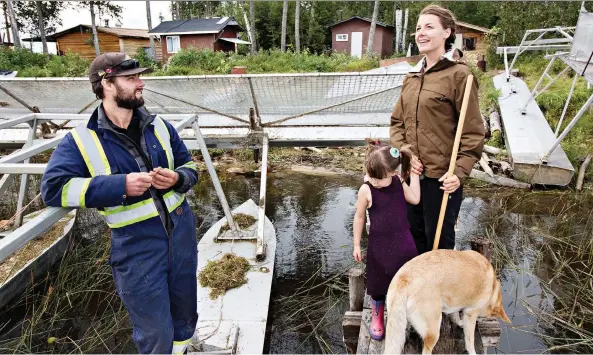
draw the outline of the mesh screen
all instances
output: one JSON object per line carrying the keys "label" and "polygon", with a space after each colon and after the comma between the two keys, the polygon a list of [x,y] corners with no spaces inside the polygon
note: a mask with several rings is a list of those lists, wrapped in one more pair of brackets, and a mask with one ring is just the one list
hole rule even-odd
{"label": "mesh screen", "polygon": [[[174,77],[144,77],[146,85],[144,95],[147,109],[153,113],[216,113],[233,118],[247,119],[250,108],[257,108],[263,123],[305,114],[334,114],[391,113],[399,94],[404,74],[360,74],[351,75],[341,74],[304,75],[300,74],[257,75],[246,77],[226,76]],[[77,113],[95,100],[87,79],[67,79],[6,80],[0,82],[1,85],[30,106],[38,106],[43,113]],[[25,107],[0,90],[0,113],[29,112]],[[96,101],[81,113],[90,113],[98,105]]]}

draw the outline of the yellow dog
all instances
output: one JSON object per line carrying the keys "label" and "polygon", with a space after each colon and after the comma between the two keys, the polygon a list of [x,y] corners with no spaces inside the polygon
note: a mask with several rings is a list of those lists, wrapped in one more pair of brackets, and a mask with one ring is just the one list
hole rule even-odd
{"label": "yellow dog", "polygon": [[[390,284],[386,300],[386,307],[388,316],[385,340],[385,354],[400,354],[405,343],[408,320],[423,340],[423,354],[430,354],[439,338],[442,313],[449,314],[453,321],[464,329],[465,345],[469,354],[475,354],[474,341],[474,334],[477,317],[496,317],[509,323],[511,323],[503,308],[500,283],[490,262],[479,253],[469,250],[460,251],[443,249],[425,253],[407,262],[397,273]],[[459,311],[463,311],[463,321],[459,316]]]}

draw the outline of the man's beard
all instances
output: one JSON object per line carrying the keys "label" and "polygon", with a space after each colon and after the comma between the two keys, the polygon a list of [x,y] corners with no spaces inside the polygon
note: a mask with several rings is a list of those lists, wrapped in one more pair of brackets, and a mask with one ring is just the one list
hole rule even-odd
{"label": "man's beard", "polygon": [[115,99],[117,106],[121,108],[133,110],[143,106],[144,105],[144,101],[143,97],[138,98],[135,94],[135,91],[128,95],[123,94],[123,89],[116,84],[117,92]]}

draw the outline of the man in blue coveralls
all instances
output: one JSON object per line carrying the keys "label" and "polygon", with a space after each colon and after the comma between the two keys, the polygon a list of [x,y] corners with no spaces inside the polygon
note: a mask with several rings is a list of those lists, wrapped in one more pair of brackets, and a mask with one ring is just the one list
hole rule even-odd
{"label": "man in blue coveralls", "polygon": [[102,102],[92,114],[87,124],[82,124],[67,134],[53,153],[42,179],[41,190],[44,202],[50,206],[76,208],[97,208],[111,230],[111,247],[110,264],[118,293],[129,313],[133,327],[132,337],[141,353],[183,353],[194,333],[197,321],[197,290],[196,278],[197,256],[196,219],[185,197],[185,193],[197,182],[198,177],[196,167],[185,145],[172,125],[160,118],[145,111],[142,93],[144,84],[139,75],[153,70],[140,67],[138,61],[128,57],[123,53],[105,53],[95,59],[88,70],[93,92]]}

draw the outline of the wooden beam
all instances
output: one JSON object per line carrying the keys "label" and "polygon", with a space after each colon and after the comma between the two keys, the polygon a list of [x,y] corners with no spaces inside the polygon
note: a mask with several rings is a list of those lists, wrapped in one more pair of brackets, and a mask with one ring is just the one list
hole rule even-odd
{"label": "wooden beam", "polygon": [[486,173],[472,168],[472,172],[470,173],[470,177],[476,179],[485,181],[497,185],[518,188],[527,189],[532,188],[530,184],[511,179],[501,176],[497,175],[493,177],[490,176]]}
{"label": "wooden beam", "polygon": [[487,160],[486,160],[483,155],[482,157],[479,161],[479,165],[481,166],[485,173],[489,175],[490,177],[494,177],[494,174],[492,170],[488,164]]}
{"label": "wooden beam", "polygon": [[477,331],[482,340],[482,343],[485,348],[493,346],[497,346],[500,340],[501,331],[501,327],[498,320],[494,318],[479,318],[477,322]]}
{"label": "wooden beam", "polygon": [[484,145],[483,151],[489,154],[496,155],[501,154],[506,156],[507,154],[506,150],[502,150],[502,149],[486,145]]}
{"label": "wooden beam", "polygon": [[355,353],[358,342],[359,336],[362,317],[362,311],[355,312],[347,310],[342,320],[343,336],[343,340],[348,350],[348,353]]}
{"label": "wooden beam", "polygon": [[470,240],[470,245],[471,249],[479,253],[484,256],[491,262],[492,260],[492,248],[493,248],[492,244],[487,238],[483,237],[475,237]]}
{"label": "wooden beam", "polygon": [[590,163],[592,158],[592,154],[588,154],[585,160],[581,166],[579,170],[579,171],[576,188],[577,191],[581,191],[582,189],[584,179],[586,171],[587,168]]}
{"label": "wooden beam", "polygon": [[365,295],[364,275],[364,271],[359,267],[355,267],[350,269],[348,274],[349,280],[349,291],[350,311],[363,311],[363,303]]}
{"label": "wooden beam", "polygon": [[371,316],[371,309],[366,309],[362,312],[362,316],[360,329],[357,348],[356,353],[359,354],[368,354],[371,338],[369,332],[368,325],[370,324]]}

